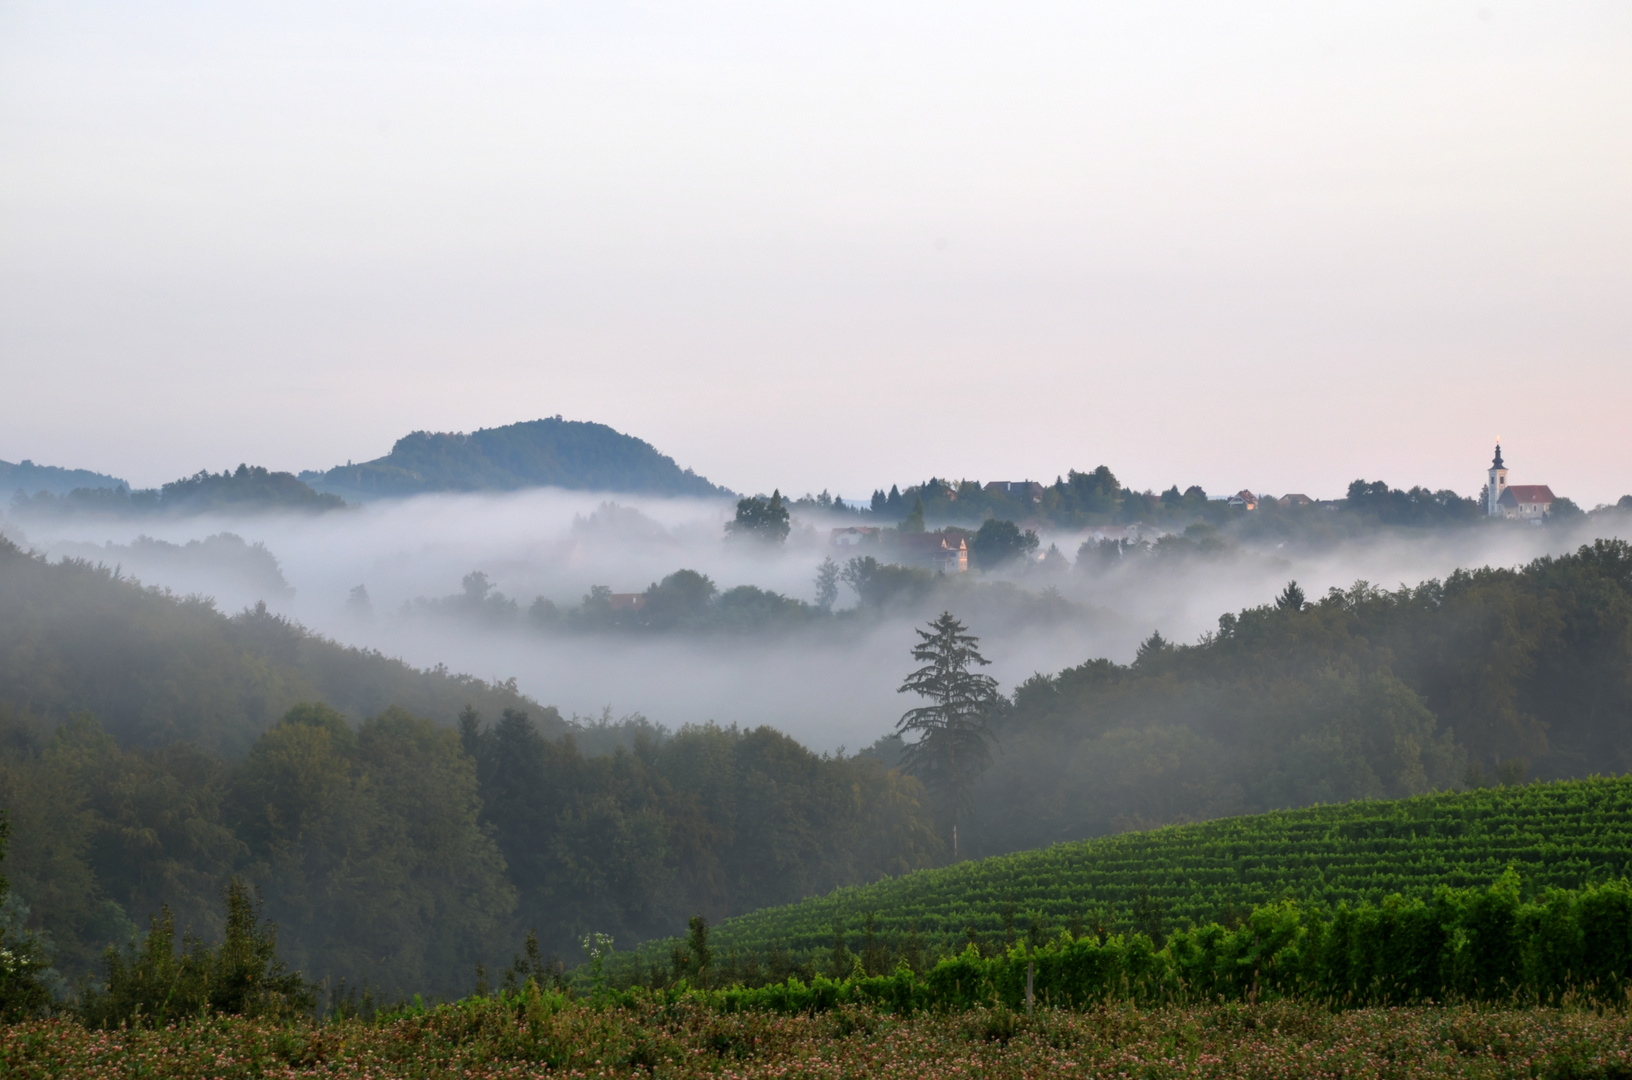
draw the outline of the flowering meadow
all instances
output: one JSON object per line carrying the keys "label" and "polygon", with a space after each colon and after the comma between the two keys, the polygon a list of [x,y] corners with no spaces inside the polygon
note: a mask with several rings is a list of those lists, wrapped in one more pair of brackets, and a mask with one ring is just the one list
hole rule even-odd
{"label": "flowering meadow", "polygon": [[1336,1010],[1287,1002],[1142,1009],[1111,1004],[1084,1011],[1041,1009],[1031,1016],[999,1007],[901,1016],[864,1007],[843,1007],[814,1015],[725,1012],[692,1002],[631,1008],[575,1004],[553,1008],[532,1007],[478,998],[381,1020],[283,1024],[228,1017],[205,1018],[156,1029],[92,1030],[68,1020],[34,1021],[0,1029],[0,1074],[10,1078],[306,1077],[409,1078],[434,1077],[623,1076],[755,1078],[1172,1077],[1632,1077],[1632,1026],[1625,1011],[1470,1006]]}

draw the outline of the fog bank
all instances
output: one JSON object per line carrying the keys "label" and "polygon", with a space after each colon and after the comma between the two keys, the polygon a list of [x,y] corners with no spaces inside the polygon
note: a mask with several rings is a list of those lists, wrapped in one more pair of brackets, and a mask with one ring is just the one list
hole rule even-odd
{"label": "fog bank", "polygon": [[[907,703],[894,691],[911,663],[912,627],[947,605],[971,626],[1005,692],[1034,672],[1051,672],[1099,655],[1125,662],[1153,631],[1185,643],[1215,627],[1220,613],[1264,603],[1293,578],[1311,598],[1362,579],[1387,588],[1443,576],[1458,567],[1520,564],[1544,553],[1568,551],[1598,533],[1632,534],[1626,515],[1580,518],[1573,526],[1379,531],[1326,548],[1229,545],[1222,552],[1179,559],[1126,558],[1062,569],[1031,563],[947,582],[921,601],[890,606],[880,613],[749,633],[596,633],[566,628],[541,632],[525,616],[535,597],[572,609],[594,585],[634,594],[683,567],[708,575],[721,591],[746,584],[812,602],[816,567],[827,556],[846,559],[828,544],[829,527],[856,518],[801,519],[780,550],[726,541],[722,531],[733,509],[727,500],[663,499],[539,489],[508,495],[427,496],[319,515],[215,516],[177,519],[7,518],[6,534],[38,550],[117,565],[144,583],[213,596],[226,611],[261,602],[338,641],[375,648],[426,668],[439,664],[488,679],[515,678],[520,690],[568,715],[639,713],[672,728],[686,723],[771,724],[819,750],[864,746],[889,730]],[[476,570],[519,609],[505,626],[412,608],[415,600],[460,594],[462,579]],[[1085,533],[1043,535],[1072,561]],[[837,608],[855,607],[857,595],[843,587]],[[367,608],[350,599],[359,585],[367,592]]]}

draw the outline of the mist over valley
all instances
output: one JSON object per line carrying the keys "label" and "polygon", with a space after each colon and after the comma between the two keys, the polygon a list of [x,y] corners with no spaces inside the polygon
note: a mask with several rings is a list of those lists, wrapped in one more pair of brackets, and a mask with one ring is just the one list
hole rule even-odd
{"label": "mist over valley", "polygon": [[[1385,588],[1443,577],[1459,567],[1515,566],[1601,536],[1627,536],[1626,516],[1608,512],[1555,519],[1545,530],[1461,522],[1455,527],[1390,526],[1340,505],[1250,512],[1218,503],[1178,510],[1152,523],[1117,505],[1071,527],[1020,517],[1037,535],[1036,549],[996,567],[949,575],[872,537],[835,536],[845,529],[897,529],[887,511],[835,509],[808,496],[794,502],[788,539],[776,545],[732,542],[726,534],[737,500],[531,486],[522,490],[380,497],[330,513],[283,513],[256,502],[239,514],[222,505],[187,514],[47,513],[15,500],[5,527],[14,540],[53,556],[102,562],[151,585],[211,598],[226,613],[260,604],[338,642],[377,649],[421,667],[441,666],[504,681],[568,716],[640,715],[671,729],[690,723],[769,724],[820,750],[864,747],[891,730],[902,706],[896,691],[913,626],[947,608],[980,635],[994,675],[1007,693],[1032,674],[1053,672],[1097,656],[1126,664],[1153,631],[1182,644],[1216,630],[1219,615],[1268,602],[1292,579],[1312,598],[1365,581]],[[724,619],[678,618],[654,627],[637,615],[603,624],[571,616],[597,586],[632,597],[683,569],[705,575],[716,591],[705,602],[730,609],[731,590],[768,592],[788,601],[776,612],[752,605]],[[823,560],[868,557],[906,564],[931,576],[866,600],[842,580],[830,613],[817,607],[815,577]],[[959,523],[972,535],[978,525],[966,512],[926,526]]]}
{"label": "mist over valley", "polygon": [[0,4],[0,901],[0,1074],[67,1076],[716,1076],[1621,1075],[1632,1058],[1632,363],[1631,7],[1610,5],[922,4],[187,4]]}

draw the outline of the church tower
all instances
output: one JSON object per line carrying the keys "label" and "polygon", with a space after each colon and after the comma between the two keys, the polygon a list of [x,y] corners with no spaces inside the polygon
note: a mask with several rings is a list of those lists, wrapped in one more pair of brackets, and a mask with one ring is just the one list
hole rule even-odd
{"label": "church tower", "polygon": [[1507,485],[1507,471],[1502,458],[1500,442],[1495,447],[1495,455],[1488,473],[1487,496],[1487,515],[1493,517],[1501,515],[1499,503],[1500,498]]}

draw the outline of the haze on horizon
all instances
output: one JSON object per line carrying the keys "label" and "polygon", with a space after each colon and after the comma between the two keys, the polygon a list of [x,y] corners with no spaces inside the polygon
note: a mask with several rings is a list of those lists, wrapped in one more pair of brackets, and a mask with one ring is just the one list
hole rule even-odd
{"label": "haze on horizon", "polygon": [[1128,485],[1339,493],[1355,476],[1473,492],[1499,434],[1518,483],[1544,482],[1587,507],[1630,490],[1632,362],[1632,9],[1610,3],[931,5],[437,3],[116,4],[5,0],[0,18],[0,458],[100,469],[146,485],[244,460],[293,471],[376,457],[409,429],[466,430],[559,413],[611,424],[737,490],[829,488],[849,496],[934,474],[1015,480],[1108,463]]}

